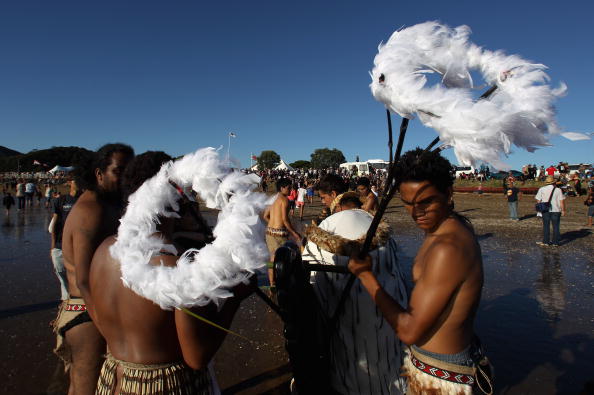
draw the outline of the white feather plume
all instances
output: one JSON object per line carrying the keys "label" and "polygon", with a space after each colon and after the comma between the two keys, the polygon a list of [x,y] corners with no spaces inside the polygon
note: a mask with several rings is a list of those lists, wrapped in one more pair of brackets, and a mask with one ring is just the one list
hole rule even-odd
{"label": "white feather plume", "polygon": [[[203,306],[212,302],[218,305],[233,294],[228,290],[243,281],[253,272],[263,267],[268,258],[268,251],[264,241],[264,227],[258,215],[269,203],[269,199],[265,194],[254,192],[259,180],[257,176],[244,174],[230,169],[228,165],[219,159],[217,152],[214,148],[203,148],[176,161],[164,164],[157,175],[145,182],[129,199],[129,203],[118,230],[117,241],[110,247],[110,254],[121,263],[122,282],[136,293],[152,301],[165,309],[198,306]],[[149,263],[152,256],[162,250],[176,252],[174,246],[165,244],[161,238],[153,236],[159,216],[177,217],[178,193],[169,183],[170,179],[183,188],[190,186],[206,203],[207,207],[221,210],[213,232],[216,237],[215,241],[201,249],[187,251],[178,259],[176,267],[156,266]]]}
{"label": "white feather plume", "polygon": [[[532,63],[516,55],[507,55],[500,51],[486,50],[469,41],[471,31],[467,25],[454,28],[433,21],[423,23],[394,32],[386,44],[380,46],[374,61],[371,88],[374,97],[388,108],[402,116],[411,119],[417,116],[425,126],[434,128],[439,134],[442,142],[453,147],[458,160],[462,165],[475,165],[479,162],[487,162],[498,168],[508,168],[501,160],[501,156],[509,154],[513,144],[531,152],[540,147],[549,145],[548,135],[561,133],[555,120],[553,102],[567,92],[565,83],[554,89],[547,84],[549,77],[545,72],[546,66]],[[474,84],[471,74],[472,69],[480,72],[488,85],[497,85],[497,90],[487,99],[477,100],[473,98],[471,90]],[[435,72],[442,75],[442,83],[428,88],[426,74]]]}

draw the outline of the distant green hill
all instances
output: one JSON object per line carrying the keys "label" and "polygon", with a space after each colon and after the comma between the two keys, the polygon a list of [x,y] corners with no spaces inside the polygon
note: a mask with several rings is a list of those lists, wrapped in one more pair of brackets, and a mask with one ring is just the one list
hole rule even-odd
{"label": "distant green hill", "polygon": [[17,151],[13,150],[3,146],[0,146],[0,158],[18,155],[21,155],[21,153]]}
{"label": "distant green hill", "polygon": [[[20,167],[20,171],[27,172],[50,170],[56,165],[67,166],[73,165],[87,157],[92,152],[84,148],[76,147],[54,147],[47,149],[37,150],[24,154],[9,149],[4,147],[0,147],[2,153],[0,155],[0,172],[15,171]],[[14,152],[10,156],[4,155],[4,152]],[[34,160],[44,165],[34,165]]]}

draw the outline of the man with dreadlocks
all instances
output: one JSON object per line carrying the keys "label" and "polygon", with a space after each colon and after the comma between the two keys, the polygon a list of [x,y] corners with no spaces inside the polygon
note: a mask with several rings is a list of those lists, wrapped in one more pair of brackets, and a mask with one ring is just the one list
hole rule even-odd
{"label": "man with dreadlocks", "polygon": [[372,260],[370,256],[361,259],[352,254],[349,264],[350,271],[356,275],[401,340],[409,346],[404,365],[405,374],[408,378],[408,394],[470,394],[478,388],[487,393],[492,393],[489,364],[473,331],[473,322],[480,300],[483,283],[483,268],[480,248],[470,222],[454,211],[452,198],[453,192],[453,181],[450,175],[451,164],[437,152],[424,152],[419,148],[403,155],[400,161],[396,178],[402,202],[417,225],[425,234],[425,239],[416,256],[412,270],[412,277],[415,285],[410,298],[408,308],[404,309],[384,288],[372,270]]}

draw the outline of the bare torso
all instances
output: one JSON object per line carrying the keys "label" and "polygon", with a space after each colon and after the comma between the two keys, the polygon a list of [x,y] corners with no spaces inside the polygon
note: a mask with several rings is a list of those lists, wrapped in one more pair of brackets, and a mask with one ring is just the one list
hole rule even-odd
{"label": "bare torso", "polygon": [[272,228],[281,229],[286,229],[284,217],[288,215],[289,206],[288,205],[288,198],[279,192],[276,199],[269,209],[268,214],[268,226]]}
{"label": "bare torso", "polygon": [[[140,364],[150,364],[178,362],[182,360],[193,369],[201,369],[205,368],[220,346],[225,337],[225,332],[204,323],[180,310],[164,310],[150,300],[138,295],[124,285],[121,279],[120,263],[111,256],[109,248],[115,241],[115,237],[109,237],[98,248],[91,264],[90,279],[90,287],[94,308],[92,313],[93,321],[107,342],[109,352],[117,359]],[[246,286],[241,284],[231,291],[237,296],[227,299],[219,312],[213,304],[202,307],[190,308],[193,312],[226,328],[229,326],[242,298],[248,295],[245,291]],[[150,264],[157,265],[175,266],[178,256],[159,255],[152,257]]]}
{"label": "bare torso", "polygon": [[79,288],[80,278],[77,281],[75,263],[79,262],[79,271],[88,273],[90,263],[95,250],[106,237],[116,233],[121,213],[118,207],[101,202],[96,193],[91,191],[86,191],[79,198],[69,214],[64,227],[62,247],[64,263],[67,273],[69,294],[74,297],[83,296],[83,292]]}
{"label": "bare torso", "polygon": [[437,320],[416,344],[418,346],[428,351],[451,354],[459,352],[469,345],[473,336],[473,322],[480,299],[483,282],[483,273],[481,253],[480,248],[472,232],[457,219],[450,218],[443,223],[438,232],[427,235],[417,254],[412,270],[413,280],[415,284],[422,280],[427,268],[431,263],[426,257],[437,252],[436,249],[445,244],[461,252],[456,259],[447,263],[446,271],[457,272],[457,277],[463,279],[457,284],[452,284],[455,290]]}
{"label": "bare torso", "polygon": [[[115,358],[129,362],[146,364],[163,363],[182,360],[183,358],[176,330],[174,311],[163,310],[151,301],[136,294],[122,283],[119,263],[112,258],[108,249],[115,241],[114,237],[108,237],[97,250],[91,266],[90,279],[91,294],[94,301],[94,322],[108,343],[109,351]],[[169,265],[174,264],[177,257],[163,255],[153,258],[154,264],[159,264],[161,260]]]}

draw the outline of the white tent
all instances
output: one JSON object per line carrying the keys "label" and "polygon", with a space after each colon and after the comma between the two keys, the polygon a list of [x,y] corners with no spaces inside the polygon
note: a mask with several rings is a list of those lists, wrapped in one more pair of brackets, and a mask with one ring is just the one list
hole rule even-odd
{"label": "white tent", "polygon": [[66,167],[57,165],[55,167],[48,171],[49,173],[53,174],[60,171],[65,172],[69,172],[73,170],[75,168],[71,166]]}
{"label": "white tent", "polygon": [[292,171],[295,169],[293,168],[281,159],[279,165],[278,164],[275,168],[275,170],[285,170]]}

